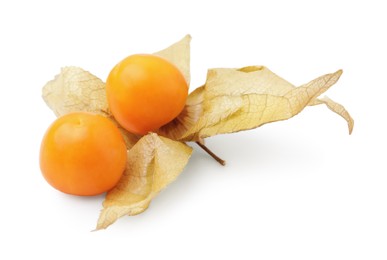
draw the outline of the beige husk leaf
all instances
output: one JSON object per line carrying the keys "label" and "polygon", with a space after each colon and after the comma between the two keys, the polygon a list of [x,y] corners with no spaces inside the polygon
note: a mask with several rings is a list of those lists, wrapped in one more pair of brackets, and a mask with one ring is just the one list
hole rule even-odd
{"label": "beige husk leaf", "polygon": [[354,124],[354,120],[353,119],[350,115],[348,111],[344,108],[344,106],[336,102],[329,98],[329,97],[326,96],[320,99],[316,99],[308,105],[312,106],[316,105],[325,104],[330,110],[339,115],[344,119],[347,121],[348,126],[349,134],[351,134],[353,129]]}
{"label": "beige husk leaf", "polygon": [[[97,77],[79,67],[64,67],[57,76],[43,87],[43,99],[58,117],[71,112],[91,112],[108,117],[117,125],[125,139],[128,150],[127,167],[123,176],[115,188],[107,193],[96,229],[102,229],[106,228],[122,216],[139,214],[145,210],[153,198],[164,188],[176,179],[188,162],[193,149],[182,142],[195,141],[202,145],[204,138],[216,135],[241,131],[258,127],[266,123],[288,119],[302,111],[306,106],[324,104],[347,121],[349,132],[352,132],[353,120],[343,106],[326,97],[319,99],[318,97],[338,81],[342,73],[341,69],[333,74],[327,74],[299,87],[293,85],[262,66],[251,66],[238,69],[209,69],[206,83],[194,91],[188,96],[185,108],[178,117],[155,132],[142,137],[128,132],[120,126],[110,113],[107,102],[104,82]],[[190,80],[190,43],[191,37],[187,35],[179,41],[167,48],[155,53],[176,65],[183,74],[188,84]]]}
{"label": "beige husk leaf", "polygon": [[329,99],[316,99],[336,82],[342,74],[341,70],[331,74],[327,74],[317,78],[308,83],[296,88],[291,84],[278,76],[265,67],[261,66],[252,66],[239,69],[209,69],[206,84],[192,92],[187,100],[187,105],[177,119],[160,129],[159,133],[176,140],[187,141],[201,141],[205,138],[219,134],[231,133],[258,127],[266,123],[288,119],[299,113],[308,105],[326,104],[332,111],[342,116],[347,121],[350,134],[353,127],[353,120],[343,106]]}
{"label": "beige husk leaf", "polygon": [[119,218],[125,215],[135,215],[144,211],[152,199],[164,188],[169,184],[174,181],[184,168],[192,152],[192,148],[181,142],[171,140],[167,138],[161,137],[154,133],[151,133],[141,138],[133,148],[128,153],[128,157],[127,166],[123,176],[116,187],[107,193],[106,198],[103,204],[103,209],[100,215],[96,230],[106,228],[113,223]]}
{"label": "beige husk leaf", "polygon": [[185,78],[189,86],[190,80],[190,46],[191,36],[189,35],[184,36],[181,40],[166,48],[162,50],[155,53],[154,54],[163,58],[167,60],[176,66],[181,71]]}
{"label": "beige husk leaf", "polygon": [[108,106],[106,96],[105,84],[102,80],[88,72],[78,67],[65,67],[61,69],[61,73],[43,87],[42,96],[47,105],[52,109],[57,117],[73,112],[77,112],[81,111],[86,112],[90,112],[105,115],[108,113]]}

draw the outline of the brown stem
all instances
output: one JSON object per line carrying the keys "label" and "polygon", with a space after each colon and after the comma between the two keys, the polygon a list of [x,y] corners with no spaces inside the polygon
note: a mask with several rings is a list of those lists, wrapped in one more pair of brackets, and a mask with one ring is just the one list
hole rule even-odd
{"label": "brown stem", "polygon": [[227,161],[225,161],[220,158],[215,154],[206,146],[202,143],[198,141],[195,143],[200,147],[206,152],[214,159],[223,166],[225,166],[226,162]]}

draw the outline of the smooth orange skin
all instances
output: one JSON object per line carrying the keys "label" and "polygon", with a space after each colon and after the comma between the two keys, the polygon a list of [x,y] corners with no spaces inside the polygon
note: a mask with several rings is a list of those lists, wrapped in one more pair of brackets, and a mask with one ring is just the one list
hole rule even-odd
{"label": "smooth orange skin", "polygon": [[182,73],[172,64],[168,61],[155,55],[144,55],[138,54],[127,57],[116,65],[109,74],[106,84],[107,97],[110,109],[114,117],[124,128],[130,132],[143,135],[156,130],[174,119],[183,110],[188,93],[188,86]]}
{"label": "smooth orange skin", "polygon": [[116,185],[123,173],[126,164],[127,152],[124,140],[121,134],[115,125],[108,119],[101,116],[88,113],[72,113],[59,118],[49,127],[42,140],[40,151],[40,166],[42,174],[49,184],[58,190],[70,194],[84,196],[98,195],[111,189]]}

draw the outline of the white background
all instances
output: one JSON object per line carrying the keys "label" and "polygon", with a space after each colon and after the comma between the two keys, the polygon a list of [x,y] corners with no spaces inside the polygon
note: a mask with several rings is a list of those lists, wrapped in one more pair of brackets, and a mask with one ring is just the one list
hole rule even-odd
{"label": "white background", "polygon": [[[204,4],[181,1],[15,1],[0,2],[0,82],[1,86],[0,185],[1,202],[0,259],[270,259],[387,259],[387,218],[386,113],[386,10],[380,1],[223,1],[208,1]],[[47,127],[55,118],[41,98],[41,87],[59,72],[62,66],[71,65],[79,66],[104,79],[113,65],[127,55],[138,53],[152,53],[180,39],[187,33],[192,35],[192,90],[204,82],[207,68],[264,65],[292,83],[300,85],[318,76],[343,68],[342,79],[326,94],[347,107],[355,120],[353,135],[349,136],[344,121],[324,107],[309,107],[299,115],[287,121],[266,125],[261,128],[241,133],[214,137],[207,140],[207,145],[228,162],[223,168],[194,145],[195,151],[187,167],[179,178],[156,198],[146,212],[134,217],[125,217],[104,231],[93,232],[104,196],[85,198],[64,195],[50,187],[41,176],[38,163],[40,141]]]}

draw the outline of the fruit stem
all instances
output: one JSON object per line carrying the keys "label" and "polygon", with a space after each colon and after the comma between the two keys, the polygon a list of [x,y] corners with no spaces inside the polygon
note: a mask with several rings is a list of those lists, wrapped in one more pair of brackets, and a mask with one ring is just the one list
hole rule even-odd
{"label": "fruit stem", "polygon": [[225,166],[226,162],[227,161],[225,161],[220,158],[215,154],[206,146],[202,143],[202,142],[198,141],[195,143],[206,152],[214,159],[220,164],[223,166]]}

